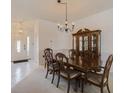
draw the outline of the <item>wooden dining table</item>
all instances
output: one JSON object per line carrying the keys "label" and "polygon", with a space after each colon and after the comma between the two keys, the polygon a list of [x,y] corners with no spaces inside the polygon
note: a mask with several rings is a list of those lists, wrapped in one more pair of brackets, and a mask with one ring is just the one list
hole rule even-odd
{"label": "wooden dining table", "polygon": [[75,59],[68,58],[68,63],[63,62],[64,64],[70,67],[72,67],[72,68],[85,73],[86,72],[92,70],[94,70],[98,72],[102,70],[101,69],[100,70],[98,65],[97,67],[95,66],[90,67],[84,66],[82,64],[82,60],[80,58],[79,62],[75,61],[77,60]]}

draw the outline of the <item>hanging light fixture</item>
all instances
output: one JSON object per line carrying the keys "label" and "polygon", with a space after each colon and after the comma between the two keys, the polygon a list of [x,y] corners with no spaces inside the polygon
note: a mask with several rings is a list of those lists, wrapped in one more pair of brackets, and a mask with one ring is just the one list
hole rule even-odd
{"label": "hanging light fixture", "polygon": [[70,32],[74,30],[75,24],[72,22],[71,26],[72,25],[71,29],[70,27],[69,29],[68,19],[67,12],[67,0],[66,1],[66,2],[62,3],[64,2],[61,2],[61,0],[58,0],[58,3],[61,4],[65,4],[65,24],[64,25],[58,24],[58,29],[59,31],[63,31],[67,32],[70,31]]}

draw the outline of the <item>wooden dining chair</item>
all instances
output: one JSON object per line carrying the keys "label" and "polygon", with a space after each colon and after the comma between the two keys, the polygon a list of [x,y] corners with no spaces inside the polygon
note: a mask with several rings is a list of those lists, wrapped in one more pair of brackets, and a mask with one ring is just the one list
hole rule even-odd
{"label": "wooden dining chair", "polygon": [[47,78],[49,71],[51,71],[53,75],[51,83],[53,83],[55,75],[55,73],[59,70],[58,66],[59,68],[58,64],[57,64],[55,59],[53,59],[53,50],[50,48],[46,48],[44,51],[44,55],[46,62],[47,72],[45,78]]}
{"label": "wooden dining chair", "polygon": [[70,58],[74,60],[76,56],[76,51],[73,49],[69,49],[69,58]]}
{"label": "wooden dining chair", "polygon": [[[113,55],[109,55],[109,56],[106,62],[105,67],[94,68],[86,73],[85,76],[83,74],[82,79],[83,80],[85,80],[89,83],[94,85],[98,87],[100,87],[101,91],[101,93],[103,93],[103,89],[106,85],[107,87],[108,93],[110,93],[110,91],[108,83],[109,73],[113,60]],[[103,73],[100,73],[96,72],[100,69],[103,69]],[[84,83],[82,80],[82,92],[83,92],[83,83]]]}
{"label": "wooden dining chair", "polygon": [[[79,77],[80,74],[81,73],[75,70],[71,69],[68,63],[68,58],[62,53],[57,53],[55,56],[57,63],[58,61],[59,67],[58,80],[57,84],[57,88],[58,88],[60,80],[60,76],[61,76],[68,80],[68,84],[67,93],[69,93],[70,87],[70,81],[73,79],[77,79],[75,78]],[[76,86],[77,86],[77,85],[76,84]]]}

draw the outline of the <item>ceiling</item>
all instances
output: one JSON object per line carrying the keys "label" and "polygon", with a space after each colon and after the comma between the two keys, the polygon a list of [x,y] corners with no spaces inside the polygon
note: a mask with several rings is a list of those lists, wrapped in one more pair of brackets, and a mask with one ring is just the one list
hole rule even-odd
{"label": "ceiling", "polygon": [[[64,21],[65,17],[65,5],[57,3],[57,0],[11,0],[12,14],[12,20],[15,19],[39,19],[48,20],[54,22],[59,22],[59,23]],[[112,0],[68,0],[68,17],[69,21],[73,21],[78,20],[85,17],[89,16],[102,11],[112,8],[113,2]],[[61,1],[64,2],[64,0]]]}

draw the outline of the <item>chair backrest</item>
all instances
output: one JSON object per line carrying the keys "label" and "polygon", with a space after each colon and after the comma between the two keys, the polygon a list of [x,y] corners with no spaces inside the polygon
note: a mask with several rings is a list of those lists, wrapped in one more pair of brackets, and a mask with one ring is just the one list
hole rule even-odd
{"label": "chair backrest", "polygon": [[68,67],[66,66],[65,65],[63,62],[68,63],[68,59],[64,54],[59,52],[59,54],[58,52],[55,56],[57,62],[59,62],[59,68],[60,70],[64,70]]}
{"label": "chair backrest", "polygon": [[50,48],[46,48],[44,51],[44,53],[45,59],[48,65],[53,62],[53,50]]}
{"label": "chair backrest", "polygon": [[74,59],[76,56],[76,51],[74,49],[70,49],[69,52],[69,58]]}
{"label": "chair backrest", "polygon": [[108,80],[110,70],[113,60],[113,55],[109,55],[109,56],[106,62],[103,75],[102,81],[103,85],[104,83],[109,81]]}

